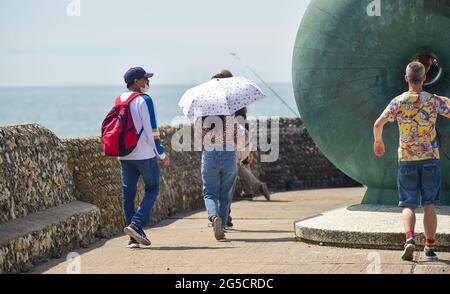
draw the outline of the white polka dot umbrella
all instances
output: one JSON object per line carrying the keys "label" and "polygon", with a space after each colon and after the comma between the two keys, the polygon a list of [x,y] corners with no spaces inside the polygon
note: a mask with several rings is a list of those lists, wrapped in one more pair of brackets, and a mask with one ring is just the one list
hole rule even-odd
{"label": "white polka dot umbrella", "polygon": [[214,79],[186,91],[178,104],[182,110],[185,116],[192,120],[198,117],[220,115],[230,115],[258,100],[262,99],[266,96],[255,83],[244,77],[231,77],[233,78]]}

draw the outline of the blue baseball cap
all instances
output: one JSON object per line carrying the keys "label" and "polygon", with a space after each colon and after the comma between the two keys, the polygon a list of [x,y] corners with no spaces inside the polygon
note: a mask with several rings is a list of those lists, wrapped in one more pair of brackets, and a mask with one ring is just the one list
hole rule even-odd
{"label": "blue baseball cap", "polygon": [[145,78],[150,78],[155,74],[151,73],[147,73],[142,67],[132,67],[134,68],[130,68],[124,75],[124,79],[127,84],[134,83],[132,82],[136,79]]}

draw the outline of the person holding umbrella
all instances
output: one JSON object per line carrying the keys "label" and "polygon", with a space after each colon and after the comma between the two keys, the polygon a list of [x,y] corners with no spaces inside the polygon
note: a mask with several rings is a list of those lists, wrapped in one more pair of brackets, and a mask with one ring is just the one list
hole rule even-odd
{"label": "person holding umbrella", "polygon": [[233,77],[231,72],[225,70],[215,76],[208,82],[188,90],[183,96],[179,103],[185,115],[192,120],[197,120],[197,124],[201,122],[203,147],[201,169],[203,185],[203,194],[209,220],[213,226],[214,237],[219,241],[225,239],[224,226],[228,221],[229,203],[237,175],[237,158],[236,151],[245,146],[245,129],[240,125],[235,116],[235,112],[253,102],[265,97],[261,90],[252,82],[242,77]]}
{"label": "person holding umbrella", "polygon": [[[249,141],[244,150],[242,151],[238,151],[237,156],[238,179],[239,179],[242,186],[243,191],[246,195],[250,195],[252,198],[257,195],[263,195],[268,202],[271,196],[267,184],[261,181],[252,173],[251,169],[254,159],[252,152],[252,147],[251,143],[249,139],[249,125],[246,123],[242,123],[247,121],[247,107],[244,107],[236,112],[235,115],[241,125],[245,128],[246,136],[246,141]],[[229,209],[228,221],[225,225],[225,230],[233,227],[231,212],[231,206],[233,199],[233,194],[232,197],[229,204],[230,208]]]}

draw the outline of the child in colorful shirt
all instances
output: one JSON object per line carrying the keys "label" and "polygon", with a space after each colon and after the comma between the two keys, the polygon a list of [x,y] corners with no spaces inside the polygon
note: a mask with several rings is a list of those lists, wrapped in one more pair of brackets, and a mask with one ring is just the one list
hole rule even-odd
{"label": "child in colorful shirt", "polygon": [[407,92],[392,100],[381,116],[386,119],[390,122],[397,120],[399,127],[400,134],[399,151],[399,161],[416,161],[434,159],[440,159],[439,148],[436,138],[436,123],[438,114],[449,117],[449,109],[443,97],[430,94],[426,92],[416,93]]}
{"label": "child in colorful shirt", "polygon": [[426,68],[419,62],[412,62],[407,67],[405,79],[409,85],[409,91],[392,100],[374,126],[374,135],[375,139],[374,150],[377,157],[384,156],[385,148],[382,137],[383,129],[385,124],[397,120],[400,134],[398,151],[399,157],[398,187],[400,199],[399,207],[403,207],[403,216],[406,234],[406,241],[402,259],[412,261],[415,250],[415,238],[414,234],[415,220],[415,212],[420,200],[424,211],[424,222],[426,242],[425,255],[430,260],[436,260],[437,256],[434,251],[434,247],[437,224],[437,218],[435,210],[435,205],[439,204],[441,180],[439,145],[436,136],[436,122],[439,115],[450,118],[450,103],[448,98],[430,94],[423,91],[423,84],[426,79]]}

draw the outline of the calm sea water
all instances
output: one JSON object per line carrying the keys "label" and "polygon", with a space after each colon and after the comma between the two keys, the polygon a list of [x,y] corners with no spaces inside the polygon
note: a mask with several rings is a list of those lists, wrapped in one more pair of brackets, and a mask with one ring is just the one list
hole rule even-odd
{"label": "calm sea water", "polygon": [[[5,125],[27,123],[38,123],[48,128],[61,138],[99,135],[102,121],[113,105],[115,98],[126,90],[121,87],[60,87],[56,88],[0,88],[0,125]],[[167,85],[163,86],[153,86],[148,93],[154,100],[159,125],[168,125],[173,124],[175,118],[183,115],[178,106],[178,102],[186,90],[195,85]],[[249,116],[269,116],[292,117],[296,116],[268,89],[261,85],[262,90],[267,94],[266,98],[251,105],[249,112]],[[272,84],[271,87],[298,113],[291,84]]]}

